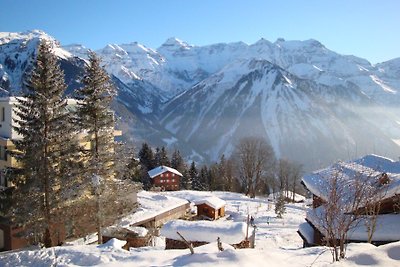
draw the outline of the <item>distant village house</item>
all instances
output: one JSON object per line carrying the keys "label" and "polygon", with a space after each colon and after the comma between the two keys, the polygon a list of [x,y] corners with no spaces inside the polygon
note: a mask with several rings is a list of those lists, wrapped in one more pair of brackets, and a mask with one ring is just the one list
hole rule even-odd
{"label": "distant village house", "polygon": [[152,185],[155,187],[158,187],[166,191],[175,191],[180,190],[180,180],[183,176],[180,172],[173,168],[165,166],[160,166],[148,171],[148,175],[150,176]]}

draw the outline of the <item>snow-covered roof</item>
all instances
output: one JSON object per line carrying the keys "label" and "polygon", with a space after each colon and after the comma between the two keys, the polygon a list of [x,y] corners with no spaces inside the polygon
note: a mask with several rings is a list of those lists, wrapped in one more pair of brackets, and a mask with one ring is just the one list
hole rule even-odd
{"label": "snow-covered roof", "polygon": [[161,231],[161,235],[171,239],[178,240],[182,240],[177,233],[178,231],[186,240],[191,241],[216,242],[218,237],[220,237],[221,241],[230,244],[235,244],[239,243],[245,239],[247,227],[245,223],[239,222],[235,222],[225,221],[221,222],[209,221],[191,221],[177,220],[173,220],[168,222],[162,227]]}
{"label": "snow-covered roof", "polygon": [[124,234],[128,232],[134,233],[139,237],[144,237],[148,234],[148,230],[146,228],[142,227],[134,227],[130,226],[122,227],[118,225],[112,225],[114,226],[110,226],[103,229],[103,235],[110,236],[112,236],[119,237],[117,236],[119,232],[124,233]]}
{"label": "snow-covered roof", "polygon": [[179,176],[183,176],[180,172],[173,168],[165,166],[160,166],[148,171],[150,178],[153,178],[159,175],[168,171],[175,174]]}
{"label": "snow-covered roof", "polygon": [[170,196],[162,195],[158,193],[149,192],[145,191],[138,192],[138,202],[140,206],[136,212],[121,219],[119,223],[116,225],[126,228],[137,223],[145,220],[150,219],[156,216],[169,211],[173,209],[189,203],[188,201],[180,198]]}
{"label": "snow-covered roof", "polygon": [[400,162],[376,155],[368,155],[364,157],[353,161],[343,162],[339,162],[325,169],[319,170],[307,175],[303,176],[302,180],[306,187],[315,195],[325,200],[328,198],[331,178],[340,175],[340,180],[349,184],[349,191],[353,187],[350,185],[357,180],[373,178],[378,180],[384,172],[387,174],[390,180],[389,184],[383,187],[384,193],[384,197],[388,198],[400,193]]}
{"label": "snow-covered roof", "polygon": [[310,244],[313,244],[314,242],[314,230],[310,224],[306,222],[300,224],[298,230],[303,238],[307,240],[306,241]]}
{"label": "snow-covered roof", "polygon": [[[377,216],[376,229],[372,237],[372,241],[395,241],[400,240],[400,214],[382,214]],[[362,241],[368,241],[368,232],[367,228],[368,222],[368,217],[366,217],[361,219],[352,226],[348,233],[347,240]],[[326,227],[326,220],[322,220],[325,207],[321,206],[315,209],[307,211],[307,220],[315,226],[322,234],[326,235],[325,231]],[[342,215],[345,216],[353,216],[351,215]]]}
{"label": "snow-covered roof", "polygon": [[215,209],[219,209],[226,205],[226,202],[223,200],[215,196],[210,196],[212,197],[202,198],[194,200],[195,205],[206,204],[211,207]]}

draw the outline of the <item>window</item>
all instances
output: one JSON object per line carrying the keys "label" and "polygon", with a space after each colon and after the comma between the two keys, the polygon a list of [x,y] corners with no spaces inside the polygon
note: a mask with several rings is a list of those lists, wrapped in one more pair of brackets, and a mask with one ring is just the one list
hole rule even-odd
{"label": "window", "polygon": [[2,115],[1,120],[3,123],[5,120],[5,107],[2,107],[2,114],[1,117]]}
{"label": "window", "polygon": [[175,179],[172,179],[172,182],[175,182]]}
{"label": "window", "polygon": [[161,174],[160,177],[163,177],[165,175]]}

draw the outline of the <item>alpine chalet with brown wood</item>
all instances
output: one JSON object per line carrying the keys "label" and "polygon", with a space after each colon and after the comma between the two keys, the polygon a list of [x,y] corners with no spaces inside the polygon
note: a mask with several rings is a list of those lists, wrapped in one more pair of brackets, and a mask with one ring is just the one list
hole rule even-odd
{"label": "alpine chalet with brown wood", "polygon": [[183,175],[178,171],[177,170],[170,167],[164,166],[160,166],[148,171],[148,175],[150,176],[152,185],[155,187],[158,187],[166,191],[175,191],[180,190],[180,180]]}

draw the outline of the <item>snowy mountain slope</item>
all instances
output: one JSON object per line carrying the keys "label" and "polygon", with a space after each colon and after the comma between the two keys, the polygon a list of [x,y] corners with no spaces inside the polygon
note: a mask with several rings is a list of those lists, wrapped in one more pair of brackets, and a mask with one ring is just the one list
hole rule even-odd
{"label": "snowy mountain slope", "polygon": [[[375,149],[384,154],[398,155],[400,150],[386,133],[364,118],[369,116],[358,112],[357,106],[373,106],[373,102],[361,92],[359,88],[350,83],[346,86],[328,86],[297,77],[276,65],[264,60],[239,60],[203,81],[185,93],[174,99],[165,106],[162,122],[166,129],[189,142],[199,151],[205,151],[214,161],[223,153],[230,155],[235,143],[242,137],[250,135],[266,138],[271,144],[277,156],[289,158],[303,163],[307,169],[317,167],[340,158],[347,158],[356,154]],[[187,110],[183,114],[180,110]]]}
{"label": "snowy mountain slope", "polygon": [[[161,89],[167,97],[171,97],[186,90],[216,71],[220,70],[226,64],[239,56],[246,49],[247,45],[243,43],[223,44],[217,44],[204,47],[200,47],[192,46],[175,38],[170,38],[156,51],[136,42],[128,44],[116,45],[117,44],[108,45],[103,49],[96,51],[103,59],[106,64],[106,69],[125,83],[128,84],[141,79],[151,82],[153,86]],[[72,53],[76,51],[80,52],[81,48],[77,45],[63,47]]]}
{"label": "snowy mountain slope", "polygon": [[353,56],[343,56],[328,49],[316,40],[296,41],[286,41],[281,38],[273,43],[263,39],[251,45],[240,42],[227,44],[223,43],[204,46],[194,46],[175,38],[170,38],[155,51],[137,43],[122,45],[110,45],[101,50],[97,51],[106,61],[108,70],[127,84],[133,79],[145,79],[165,92],[169,97],[181,93],[202,80],[219,71],[236,60],[247,59],[264,59],[279,66],[301,78],[310,79],[329,86],[343,85],[351,81],[358,86],[369,96],[382,103],[395,104],[399,99],[397,92],[400,87],[398,83],[399,77],[398,72],[388,70],[400,65],[393,61],[390,66],[384,63],[373,66],[367,60]]}
{"label": "snowy mountain slope", "polygon": [[[399,100],[398,91],[400,88],[399,84],[387,84],[385,79],[380,79],[380,73],[379,68],[370,64],[367,60],[353,56],[343,56],[328,49],[319,42],[315,40],[297,41],[286,41],[282,39],[278,39],[274,44],[264,40],[250,46],[253,56],[255,51],[261,51],[260,56],[285,69],[301,78],[310,79],[329,86],[344,85],[348,82],[352,82],[361,88],[364,93],[382,103],[396,104]],[[388,78],[392,78],[395,76],[390,73]],[[399,80],[399,76],[393,78]]]}
{"label": "snowy mountain slope", "polygon": [[[400,60],[396,59],[373,66],[367,60],[352,56],[344,56],[330,50],[316,40],[296,41],[286,41],[282,39],[272,42],[262,39],[251,45],[240,42],[195,46],[171,37],[156,50],[135,42],[127,44],[111,44],[96,52],[100,55],[118,90],[118,94],[114,107],[120,118],[119,127],[125,131],[124,139],[138,142],[147,141],[158,146],[178,147],[181,151],[210,160],[218,158],[221,153],[230,153],[238,139],[245,135],[259,135],[269,140],[273,146],[277,155],[299,160],[310,168],[339,159],[348,159],[366,153],[379,153],[391,157],[397,157],[400,140],[400,112],[398,108],[400,83]],[[59,57],[67,78],[70,92],[79,85],[77,79],[85,61],[87,48],[77,44],[61,47],[57,41],[39,30],[25,33],[0,33],[0,87],[14,94],[19,92],[24,71],[29,69],[35,50],[35,40],[46,38],[54,42],[54,51]]]}
{"label": "snowy mountain slope", "polygon": [[67,94],[71,94],[75,88],[80,87],[77,79],[82,73],[85,62],[80,58],[74,56],[67,51],[61,48],[59,42],[52,37],[41,31],[37,30],[34,30],[23,33],[0,33],[0,86],[11,94],[19,94],[23,86],[23,81],[32,68],[34,59],[37,53],[37,47],[40,40],[45,40],[49,42],[55,55],[59,58],[61,67],[64,70],[65,80],[68,87]]}
{"label": "snowy mountain slope", "polygon": [[62,59],[66,59],[71,57],[70,53],[59,48],[58,42],[54,39],[41,31],[35,30],[24,33],[0,33],[0,86],[4,89],[11,92],[18,92],[21,87],[21,80],[25,73],[31,69],[33,58],[34,58],[39,40],[44,39],[50,42],[53,48],[54,53]]}
{"label": "snowy mountain slope", "polygon": [[[394,60],[372,66],[367,60],[353,56],[347,56],[341,55],[328,49],[316,40],[296,41],[286,41],[280,38],[274,43],[262,39],[255,43],[250,45],[240,42],[226,44],[222,43],[205,46],[193,46],[174,38],[170,38],[155,51],[137,43],[121,45],[109,45],[101,50],[97,51],[105,60],[107,69],[121,80],[128,84],[134,79],[143,79],[148,81],[165,92],[168,98],[182,92],[237,60],[246,59],[265,59],[277,65],[301,78],[310,79],[329,86],[344,85],[350,81],[358,86],[366,95],[383,104],[395,105],[399,100],[399,71],[400,65],[399,60]],[[80,51],[76,45],[67,49],[71,52]]]}

